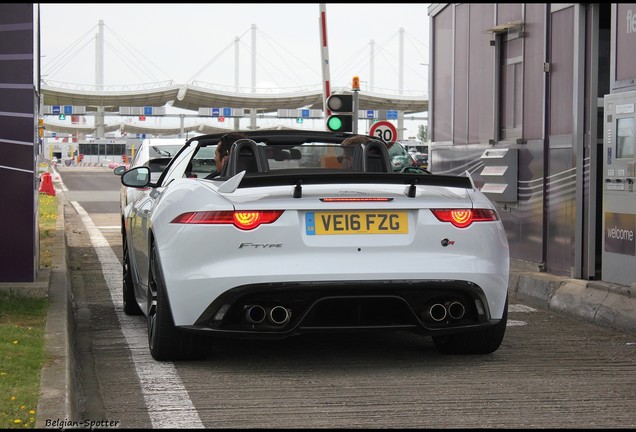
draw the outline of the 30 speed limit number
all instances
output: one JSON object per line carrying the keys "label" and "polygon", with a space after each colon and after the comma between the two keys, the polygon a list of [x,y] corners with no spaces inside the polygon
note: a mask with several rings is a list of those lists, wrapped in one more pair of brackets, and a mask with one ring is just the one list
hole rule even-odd
{"label": "30 speed limit number", "polygon": [[372,136],[377,137],[388,143],[397,140],[397,130],[395,126],[391,123],[387,121],[380,121],[375,123],[371,126],[369,134]]}

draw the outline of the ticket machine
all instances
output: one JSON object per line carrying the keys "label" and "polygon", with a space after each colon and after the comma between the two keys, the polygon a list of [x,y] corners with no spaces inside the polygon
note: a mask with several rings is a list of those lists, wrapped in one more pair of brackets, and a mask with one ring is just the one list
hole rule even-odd
{"label": "ticket machine", "polygon": [[636,90],[606,95],[604,99],[603,174],[603,225],[602,280],[630,286],[636,282],[636,192],[634,187],[636,155],[635,151],[636,131]]}

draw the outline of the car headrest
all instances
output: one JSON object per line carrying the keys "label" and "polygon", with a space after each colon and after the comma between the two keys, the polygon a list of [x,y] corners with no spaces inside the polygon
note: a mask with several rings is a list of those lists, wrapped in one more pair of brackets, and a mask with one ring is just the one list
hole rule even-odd
{"label": "car headrest", "polygon": [[242,171],[246,171],[248,173],[255,173],[268,171],[260,151],[257,143],[250,139],[239,139],[231,147],[226,167],[223,172],[224,176],[231,177]]}

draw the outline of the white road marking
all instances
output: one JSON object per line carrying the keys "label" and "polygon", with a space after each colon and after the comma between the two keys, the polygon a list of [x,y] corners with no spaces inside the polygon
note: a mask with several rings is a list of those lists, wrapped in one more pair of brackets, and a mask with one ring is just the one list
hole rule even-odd
{"label": "white road marking", "polygon": [[[536,309],[525,305],[519,304],[509,304],[509,312],[518,313],[525,313],[536,312]],[[523,326],[527,325],[527,322],[519,320],[510,320],[510,318],[507,322],[507,327]]]}
{"label": "white road marking", "polygon": [[507,323],[507,327],[523,326],[527,325],[527,322],[523,321],[515,320],[508,320]]}
{"label": "white road marking", "polygon": [[509,312],[519,312],[523,313],[530,312],[536,312],[536,309],[533,308],[525,305],[519,304],[510,304],[509,307]]}
{"label": "white road marking", "polygon": [[71,202],[80,216],[85,226],[102,267],[102,271],[111,295],[112,302],[123,333],[126,340],[152,424],[152,428],[205,428],[172,362],[158,362],[151,357],[148,347],[146,326],[139,326],[139,317],[129,317],[123,312],[122,285],[122,269],[121,264],[113,252],[108,242],[95,225],[89,215],[75,200]]}
{"label": "white road marking", "polygon": [[68,192],[68,190],[62,180],[59,173],[56,168],[57,167],[53,167],[53,179],[54,183],[58,183],[59,187],[59,188],[54,185],[56,192],[56,193],[63,192]]}

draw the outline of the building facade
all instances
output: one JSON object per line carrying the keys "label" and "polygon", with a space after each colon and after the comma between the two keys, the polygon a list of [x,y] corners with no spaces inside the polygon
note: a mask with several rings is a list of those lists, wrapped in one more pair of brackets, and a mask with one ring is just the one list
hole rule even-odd
{"label": "building facade", "polygon": [[[429,169],[436,173],[460,174],[468,171],[478,185],[496,204],[508,234],[512,258],[527,262],[542,271],[573,278],[602,280],[628,285],[636,281],[636,251],[634,240],[636,213],[636,194],[633,190],[634,174],[634,102],[631,98],[636,90],[636,4],[512,4],[460,3],[454,4],[433,4],[429,7],[430,39]],[[614,123],[618,117],[627,117],[621,124]]]}

